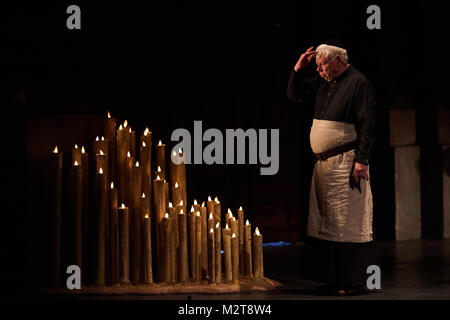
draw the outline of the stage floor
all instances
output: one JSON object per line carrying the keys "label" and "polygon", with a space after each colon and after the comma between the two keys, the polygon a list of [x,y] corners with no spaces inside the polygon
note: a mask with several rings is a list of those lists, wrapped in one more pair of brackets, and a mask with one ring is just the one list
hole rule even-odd
{"label": "stage floor", "polygon": [[[376,251],[379,258],[378,262],[381,270],[381,290],[373,291],[365,295],[341,297],[327,295],[319,291],[323,284],[309,280],[307,269],[308,255],[307,246],[303,243],[298,243],[285,246],[265,246],[264,251],[264,267],[266,276],[281,283],[281,287],[265,292],[235,293],[221,294],[182,294],[106,296],[98,295],[77,296],[76,299],[97,299],[155,300],[310,300],[348,299],[367,300],[416,300],[450,299],[450,239],[445,240],[414,240],[398,242],[376,242]],[[71,299],[74,297],[64,296],[45,296],[50,299]]]}

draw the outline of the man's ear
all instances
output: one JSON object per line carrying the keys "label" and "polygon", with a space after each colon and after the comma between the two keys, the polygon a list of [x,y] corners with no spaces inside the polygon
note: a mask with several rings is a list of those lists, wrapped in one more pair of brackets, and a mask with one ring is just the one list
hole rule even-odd
{"label": "man's ear", "polygon": [[336,55],[335,60],[337,62],[342,62],[342,57],[340,55]]}

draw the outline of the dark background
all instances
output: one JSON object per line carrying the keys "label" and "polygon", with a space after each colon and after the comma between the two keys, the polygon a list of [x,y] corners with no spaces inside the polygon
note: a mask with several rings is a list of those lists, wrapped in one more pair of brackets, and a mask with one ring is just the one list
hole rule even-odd
{"label": "dark background", "polygon": [[[35,287],[26,274],[35,270],[47,270],[44,254],[50,229],[42,191],[42,166],[51,149],[58,143],[69,154],[73,142],[88,145],[99,131],[91,126],[104,117],[107,109],[121,122],[126,119],[138,134],[148,125],[156,143],[159,138],[169,145],[171,131],[179,127],[193,129],[193,120],[202,120],[204,131],[208,128],[279,128],[280,132],[280,170],[276,176],[259,176],[259,165],[237,165],[191,166],[188,170],[188,199],[206,199],[207,195],[218,196],[226,209],[243,205],[255,225],[259,225],[266,241],[302,241],[305,235],[311,170],[313,165],[309,147],[309,131],[313,106],[300,106],[287,100],[285,92],[289,74],[300,54],[310,46],[331,38],[338,38],[349,47],[350,62],[373,82],[377,95],[377,130],[375,151],[371,164],[372,189],[374,197],[374,224],[376,240],[394,240],[394,203],[392,150],[389,146],[389,108],[416,109],[417,142],[425,153],[421,160],[422,182],[423,237],[440,238],[442,227],[436,217],[442,213],[439,179],[440,161],[437,144],[436,111],[438,107],[448,107],[446,82],[441,80],[448,75],[448,59],[445,51],[446,17],[442,5],[428,1],[405,2],[371,1],[332,1],[208,2],[173,1],[165,3],[59,1],[41,3],[5,5],[0,18],[2,96],[3,126],[2,181],[10,192],[5,193],[1,243],[6,263],[1,263],[8,275],[6,282],[16,288]],[[368,30],[366,9],[372,3],[381,7],[382,30]],[[81,30],[68,30],[66,9],[71,3],[81,6]],[[84,128],[73,131],[74,118]],[[41,286],[44,280],[36,279]]]}

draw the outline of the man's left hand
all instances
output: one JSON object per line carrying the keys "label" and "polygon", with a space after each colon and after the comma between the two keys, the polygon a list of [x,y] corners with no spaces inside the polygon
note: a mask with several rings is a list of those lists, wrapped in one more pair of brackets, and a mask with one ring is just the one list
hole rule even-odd
{"label": "man's left hand", "polygon": [[369,178],[369,173],[368,166],[357,162],[356,161],[352,175],[355,183],[358,187],[360,184],[360,180],[361,178],[367,180],[368,182]]}

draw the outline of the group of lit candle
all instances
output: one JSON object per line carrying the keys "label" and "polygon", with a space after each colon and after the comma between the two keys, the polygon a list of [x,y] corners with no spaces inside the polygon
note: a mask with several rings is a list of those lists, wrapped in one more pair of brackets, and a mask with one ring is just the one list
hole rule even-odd
{"label": "group of lit candle", "polygon": [[[240,277],[255,278],[263,277],[262,236],[257,227],[252,237],[249,220],[244,224],[244,212],[241,206],[237,211],[237,220],[229,208],[223,225],[221,219],[221,204],[217,197],[198,204],[195,200],[187,213],[186,166],[182,160],[177,164],[170,160],[170,177],[166,173],[165,145],[160,141],[155,147],[155,172],[152,172],[152,134],[147,128],[140,137],[139,155],[136,150],[136,136],[126,120],[116,130],[116,121],[109,113],[105,123],[105,135],[96,137],[92,144],[95,172],[92,189],[89,178],[89,156],[83,146],[73,145],[71,157],[70,182],[74,245],[74,262],[85,270],[83,263],[83,240],[88,214],[95,219],[95,233],[90,239],[95,239],[95,283],[99,285],[153,283],[153,265],[156,265],[156,281],[168,283],[208,281],[212,283],[226,283],[239,284]],[[51,178],[53,182],[53,195],[55,199],[53,204],[54,231],[53,244],[53,285],[59,285],[61,238],[61,177],[63,153],[56,147],[51,153]],[[172,157],[184,157],[181,149],[173,152]],[[94,208],[88,209],[89,197],[93,197]],[[224,279],[221,265],[224,265]]]}

